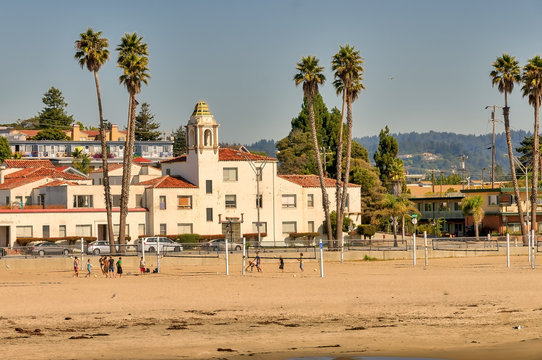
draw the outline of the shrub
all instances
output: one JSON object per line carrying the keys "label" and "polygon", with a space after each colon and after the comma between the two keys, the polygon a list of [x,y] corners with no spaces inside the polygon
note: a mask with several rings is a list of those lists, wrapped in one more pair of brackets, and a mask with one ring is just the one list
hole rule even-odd
{"label": "shrub", "polygon": [[177,239],[175,241],[182,243],[197,243],[200,239],[200,235],[198,234],[180,234],[182,235],[178,235]]}
{"label": "shrub", "polygon": [[367,238],[371,239],[371,237],[375,235],[376,231],[376,226],[374,225],[366,224],[362,224],[357,226],[357,233],[364,236],[364,239],[368,239]]}
{"label": "shrub", "polygon": [[81,240],[81,238],[86,242],[90,242],[98,239],[95,237],[68,236],[67,236],[65,237],[51,237],[45,238],[29,237],[25,237],[17,238],[16,242],[21,246],[25,246],[29,243],[38,241],[42,242],[49,241],[47,242],[67,241],[71,245],[75,244],[75,242]]}
{"label": "shrub", "polygon": [[368,255],[365,255],[363,259],[365,261],[373,261],[377,260],[377,259]]}

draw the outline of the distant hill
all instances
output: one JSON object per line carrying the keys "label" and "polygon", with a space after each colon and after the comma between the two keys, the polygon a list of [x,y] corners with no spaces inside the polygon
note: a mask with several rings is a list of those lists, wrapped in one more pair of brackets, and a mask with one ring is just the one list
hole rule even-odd
{"label": "distant hill", "polygon": [[[450,173],[454,167],[459,172],[462,154],[468,156],[465,166],[467,172],[476,178],[480,178],[482,170],[485,167],[484,178],[489,179],[491,164],[491,149],[492,135],[468,135],[445,132],[430,131],[425,133],[419,133],[413,132],[409,133],[391,134],[397,139],[399,146],[399,155],[405,164],[405,170],[412,174],[425,173],[430,169],[440,170],[446,173]],[[496,135],[496,164],[501,166],[504,172],[508,173],[508,164],[506,138],[504,132]],[[276,157],[275,141],[265,139],[246,146],[251,151],[264,151],[268,156]],[[379,136],[353,138],[368,149],[370,161],[373,161],[373,156],[378,146]],[[521,130],[511,132],[513,146],[515,150],[526,136],[530,136],[529,132]]]}

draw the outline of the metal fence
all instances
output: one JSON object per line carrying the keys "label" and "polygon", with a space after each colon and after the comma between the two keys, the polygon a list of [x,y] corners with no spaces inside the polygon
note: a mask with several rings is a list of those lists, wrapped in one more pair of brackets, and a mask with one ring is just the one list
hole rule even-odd
{"label": "metal fence", "polygon": [[409,248],[409,242],[406,238],[404,239],[399,238],[395,240],[394,238],[388,239],[369,239],[355,238],[351,237],[351,238],[344,240],[344,248],[349,251],[407,251]]}

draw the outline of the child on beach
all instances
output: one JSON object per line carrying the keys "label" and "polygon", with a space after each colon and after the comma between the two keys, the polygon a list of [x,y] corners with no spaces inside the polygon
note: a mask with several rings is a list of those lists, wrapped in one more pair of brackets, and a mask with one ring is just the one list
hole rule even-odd
{"label": "child on beach", "polygon": [[280,256],[279,259],[279,270],[282,270],[280,271],[284,272],[284,260],[282,256]]}
{"label": "child on beach", "polygon": [[87,261],[87,275],[86,273],[85,277],[90,277],[91,275],[91,268],[92,266],[91,261],[89,258]]}
{"label": "child on beach", "polygon": [[119,259],[116,264],[117,268],[117,273],[119,276],[119,278],[121,278],[123,273],[122,264],[122,259],[120,256]]}
{"label": "child on beach", "polygon": [[75,256],[73,265],[74,267],[74,272],[73,277],[78,277],[79,273],[78,274],[79,268],[79,261],[77,256]]}
{"label": "child on beach", "polygon": [[140,275],[144,275],[146,271],[146,267],[145,262],[143,257],[141,257],[139,267],[140,265]]}
{"label": "child on beach", "polygon": [[303,262],[303,253],[300,253],[300,258],[299,256],[298,260],[300,264],[300,269],[302,273],[304,271]]}

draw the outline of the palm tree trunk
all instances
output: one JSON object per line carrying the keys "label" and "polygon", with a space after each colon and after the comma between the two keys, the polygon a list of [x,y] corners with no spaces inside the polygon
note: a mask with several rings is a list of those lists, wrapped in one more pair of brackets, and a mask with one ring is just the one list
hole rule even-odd
{"label": "palm tree trunk", "polygon": [[[341,204],[341,214],[344,214],[344,210],[346,205],[346,201],[348,194],[347,190],[349,182],[349,177],[351,158],[352,129],[353,124],[352,115],[352,111],[351,107],[352,103],[352,99],[347,99],[347,141],[346,158],[346,162],[343,180],[343,186]],[[352,201],[356,201],[353,198]]]}
{"label": "palm tree trunk", "polygon": [[405,216],[406,215],[402,214],[402,240],[404,243],[405,231]]}
{"label": "palm tree trunk", "polygon": [[[524,242],[527,240],[525,236],[527,232],[525,223],[524,218],[523,209],[520,202],[520,196],[518,183],[516,175],[513,150],[512,146],[510,126],[509,119],[509,109],[506,103],[507,103],[506,96],[505,97],[505,106],[503,109],[504,122],[505,126],[505,130],[507,145],[508,155],[514,191],[514,195],[516,200],[516,204],[518,208],[518,215],[519,215],[521,231],[523,236]],[[528,202],[528,199],[525,200]]]}
{"label": "palm tree trunk", "polygon": [[[337,145],[336,168],[336,204],[337,224],[342,224],[343,214],[344,208],[341,207],[342,202],[341,187],[342,170],[343,170],[342,164],[343,150],[343,124],[345,115],[346,91],[346,87],[343,91],[343,96],[341,116],[341,120],[339,130],[338,141]],[[342,240],[342,226],[337,226],[336,238],[338,243]]]}
{"label": "palm tree trunk", "polygon": [[106,208],[107,230],[108,237],[110,245],[110,252],[115,254],[115,242],[113,230],[112,213],[111,195],[108,171],[108,164],[107,149],[105,131],[105,125],[104,123],[100,89],[98,76],[98,72],[94,70],[94,75],[97,94],[100,123],[100,137],[102,156],[103,181],[105,202]]}
{"label": "palm tree trunk", "polygon": [[473,221],[475,229],[475,236],[478,241],[479,238],[479,228],[478,224],[479,226],[478,222]]}
{"label": "palm tree trunk", "polygon": [[535,99],[534,110],[535,114],[534,115],[535,119],[534,126],[534,133],[533,156],[533,178],[531,198],[531,229],[537,232],[537,220],[536,216],[537,204],[537,194],[539,171],[539,117],[540,97],[536,95]]}
{"label": "palm tree trunk", "polygon": [[130,92],[129,112],[129,116],[127,130],[127,135],[125,145],[123,163],[123,170],[122,183],[121,198],[119,238],[119,244],[123,245],[125,244],[126,226],[128,211],[129,188],[131,176],[131,168],[133,157],[133,150],[135,135],[135,94]]}
{"label": "palm tree trunk", "polygon": [[327,233],[329,237],[329,246],[331,246],[332,241],[333,237],[331,223],[329,213],[329,205],[328,196],[325,184],[323,173],[322,163],[319,151],[318,142],[316,133],[315,118],[313,106],[313,97],[309,95],[306,95],[308,103],[309,109],[309,120],[311,128],[312,138],[313,142],[313,146],[315,153],[318,169],[321,188],[322,194],[322,199],[325,216],[325,219],[327,227]]}

